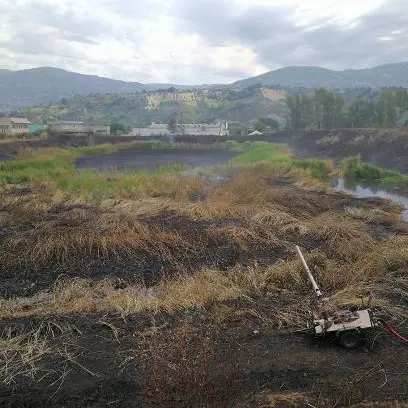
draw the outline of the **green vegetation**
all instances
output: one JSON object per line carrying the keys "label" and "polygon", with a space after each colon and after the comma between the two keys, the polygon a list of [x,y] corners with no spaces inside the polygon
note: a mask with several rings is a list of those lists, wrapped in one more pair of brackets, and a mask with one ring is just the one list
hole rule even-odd
{"label": "green vegetation", "polygon": [[16,184],[23,183],[27,183],[33,181],[49,180],[56,179],[63,176],[72,171],[73,166],[70,161],[69,156],[67,157],[56,155],[58,156],[34,159],[0,162],[0,183]]}
{"label": "green vegetation", "polygon": [[253,142],[245,142],[242,146],[244,153],[230,160],[230,164],[253,164],[262,162],[271,164],[284,163],[290,163],[291,160],[289,155],[289,151],[286,145],[280,144],[273,144],[266,142],[258,141]]}
{"label": "green vegetation", "polygon": [[121,123],[114,122],[110,124],[110,130],[112,134],[115,134],[126,133],[130,131],[131,131],[131,127],[125,125]]}
{"label": "green vegetation", "polygon": [[[285,118],[287,111],[283,94],[280,100],[274,101],[264,96],[261,88],[252,88],[244,91],[220,90],[194,91],[194,99],[186,101],[180,99],[174,100],[168,99],[174,94],[166,92],[160,97],[150,93],[137,92],[120,94],[96,94],[80,95],[64,100],[64,103],[54,103],[47,106],[28,107],[11,113],[26,117],[34,123],[45,123],[49,121],[61,119],[70,120],[79,120],[97,124],[110,124],[112,133],[117,130],[122,132],[130,128],[147,126],[153,122],[160,123],[169,123],[171,119],[177,118],[179,123],[211,123],[221,119],[232,121],[247,122],[261,118],[268,120],[268,116],[272,114]],[[155,106],[151,103],[155,99]]]}
{"label": "green vegetation", "polygon": [[333,167],[331,162],[327,160],[317,159],[300,159],[291,157],[288,146],[283,144],[276,144],[258,141],[256,142],[245,142],[242,146],[244,153],[230,160],[230,164],[244,164],[267,163],[277,168],[279,168],[288,172],[292,170],[301,169],[309,171],[312,177],[322,180],[328,179],[333,170]]}
{"label": "green vegetation", "polygon": [[360,182],[368,185],[372,184],[408,190],[408,175],[405,175],[392,170],[386,170],[371,164],[362,162],[361,157],[352,157],[345,159],[343,165],[345,177],[350,181]]}
{"label": "green vegetation", "polygon": [[408,91],[404,89],[392,91],[384,91],[380,93],[368,93],[364,92],[358,95],[354,95],[347,104],[343,96],[350,99],[350,95],[342,95],[323,89],[318,89],[311,93],[300,93],[287,96],[287,104],[290,111],[290,126],[294,129],[330,129],[338,127],[392,127],[398,124],[407,124],[406,114],[408,111]]}
{"label": "green vegetation", "polygon": [[317,179],[324,180],[328,180],[333,172],[333,165],[330,160],[316,159],[293,159],[294,166],[297,168],[306,170],[310,171],[311,176]]}
{"label": "green vegetation", "polygon": [[227,149],[237,151],[243,151],[244,144],[238,142],[235,140],[228,140],[224,142],[219,142],[215,144],[215,147],[221,149]]}
{"label": "green vegetation", "polygon": [[[33,152],[25,152],[25,156],[17,160],[0,163],[0,184],[24,184],[48,182],[56,185],[61,191],[94,199],[105,199],[132,193],[139,188],[141,184],[147,183],[152,189],[156,188],[155,183],[162,183],[167,174],[186,171],[187,167],[181,164],[175,164],[159,166],[152,172],[144,171],[112,171],[101,173],[94,170],[76,171],[75,166],[75,159],[78,157],[105,154],[132,147],[157,148],[168,145],[161,142],[146,142],[142,143],[127,143],[115,145],[105,145],[65,149],[44,149]],[[299,169],[308,171],[312,177],[319,179],[327,179],[332,169],[330,163],[322,160],[308,160],[292,158],[286,145],[263,142],[248,142],[241,144],[234,141],[228,141],[214,146],[243,152],[229,162],[233,166],[251,165],[261,163],[265,163],[285,174]],[[194,145],[185,145],[189,149],[198,147]]]}
{"label": "green vegetation", "polygon": [[254,124],[254,129],[260,132],[271,132],[276,131],[279,129],[280,125],[278,121],[272,118],[259,118]]}
{"label": "green vegetation", "polygon": [[119,150],[119,146],[118,145],[106,144],[100,144],[102,145],[90,146],[84,147],[72,148],[72,150],[78,157],[89,156],[111,153]]}
{"label": "green vegetation", "polygon": [[121,191],[126,193],[138,188],[141,183],[149,183],[151,188],[155,188],[156,183],[160,183],[160,176],[168,173],[186,171],[185,165],[177,164],[156,167],[155,171],[125,171],[121,172],[113,171],[101,173],[91,169],[79,172],[75,168],[75,159],[79,157],[97,155],[110,153],[135,146],[147,148],[156,148],[166,146],[168,144],[157,142],[127,143],[115,145],[108,144],[95,146],[65,149],[47,149],[25,152],[25,157],[12,161],[0,162],[0,184],[24,184],[48,182],[55,183],[60,190],[71,194],[88,196],[97,199],[113,198]]}

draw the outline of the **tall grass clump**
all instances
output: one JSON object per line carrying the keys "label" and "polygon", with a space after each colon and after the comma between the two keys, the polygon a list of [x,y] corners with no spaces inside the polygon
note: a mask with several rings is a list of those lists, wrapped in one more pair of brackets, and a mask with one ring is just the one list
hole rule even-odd
{"label": "tall grass clump", "polygon": [[294,167],[306,170],[309,170],[311,175],[315,178],[321,180],[327,180],[330,176],[333,171],[333,166],[332,162],[328,160],[316,159],[293,159]]}
{"label": "tall grass clump", "polygon": [[387,170],[369,163],[364,163],[359,156],[346,158],[343,162],[343,166],[344,176],[350,181],[354,181],[369,184],[367,185],[373,184],[408,190],[408,175],[405,175],[392,170]]}
{"label": "tall grass clump", "polygon": [[118,151],[118,147],[114,145],[110,144],[100,144],[102,145],[90,146],[73,148],[72,150],[77,156],[82,157],[97,155],[107,154],[112,153]]}
{"label": "tall grass clump", "polygon": [[243,151],[244,149],[244,145],[240,143],[235,140],[227,140],[223,142],[217,142],[215,145],[216,148],[233,150],[234,151]]}
{"label": "tall grass clump", "polygon": [[333,165],[329,160],[315,159],[299,159],[291,157],[288,146],[283,144],[271,143],[259,141],[253,142],[245,142],[242,146],[244,152],[240,155],[230,160],[231,164],[249,165],[259,163],[265,163],[281,169],[286,169],[286,172],[299,169],[309,171],[312,177],[322,180],[327,180],[332,172],[333,170]]}
{"label": "tall grass clump", "polygon": [[230,161],[231,164],[253,164],[262,162],[271,164],[286,163],[290,162],[289,150],[286,145],[280,144],[275,144],[259,141],[254,142],[247,142],[243,144],[244,153],[233,158]]}
{"label": "tall grass clump", "polygon": [[71,173],[73,169],[73,165],[63,157],[55,157],[44,159],[34,159],[10,161],[0,163],[0,183],[14,184],[32,182],[30,181],[53,179],[60,177],[61,175]]}

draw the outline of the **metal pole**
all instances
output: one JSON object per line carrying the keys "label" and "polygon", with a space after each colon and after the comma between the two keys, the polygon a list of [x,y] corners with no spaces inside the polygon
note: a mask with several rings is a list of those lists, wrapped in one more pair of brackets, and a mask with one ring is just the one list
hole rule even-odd
{"label": "metal pole", "polygon": [[318,298],[322,297],[322,293],[313,276],[307,264],[299,247],[300,246],[296,246],[296,249],[300,259],[311,282],[314,290]]}

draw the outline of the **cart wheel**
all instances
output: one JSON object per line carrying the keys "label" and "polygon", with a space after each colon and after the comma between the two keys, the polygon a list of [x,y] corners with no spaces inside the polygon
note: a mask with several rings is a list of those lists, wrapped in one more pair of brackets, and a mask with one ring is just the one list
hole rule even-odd
{"label": "cart wheel", "polygon": [[349,349],[353,349],[357,347],[360,344],[361,340],[360,334],[356,331],[355,330],[351,330],[349,331],[345,331],[340,334],[339,338],[339,342],[342,347]]}

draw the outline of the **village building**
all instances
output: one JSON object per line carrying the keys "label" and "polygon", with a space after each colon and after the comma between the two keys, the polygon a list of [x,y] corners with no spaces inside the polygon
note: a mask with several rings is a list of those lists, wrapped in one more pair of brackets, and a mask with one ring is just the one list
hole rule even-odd
{"label": "village building", "polygon": [[80,133],[91,133],[103,135],[110,135],[110,126],[90,125],[84,123],[80,121],[69,121],[59,120],[61,121],[56,121],[48,123],[48,128],[51,132],[56,133],[69,133],[73,134]]}
{"label": "village building", "polygon": [[18,134],[22,134],[27,133],[29,132],[28,128],[30,124],[29,120],[25,118],[0,118],[0,134],[11,134],[9,135]]}
{"label": "village building", "polygon": [[[216,135],[227,136],[229,135],[229,127],[227,121],[220,121],[215,124],[176,124],[176,131],[172,134],[185,135],[205,135],[212,136]],[[167,124],[160,124],[152,123],[149,127],[145,128],[134,128],[132,133],[139,136],[159,136],[170,135],[173,133],[169,131]]]}

